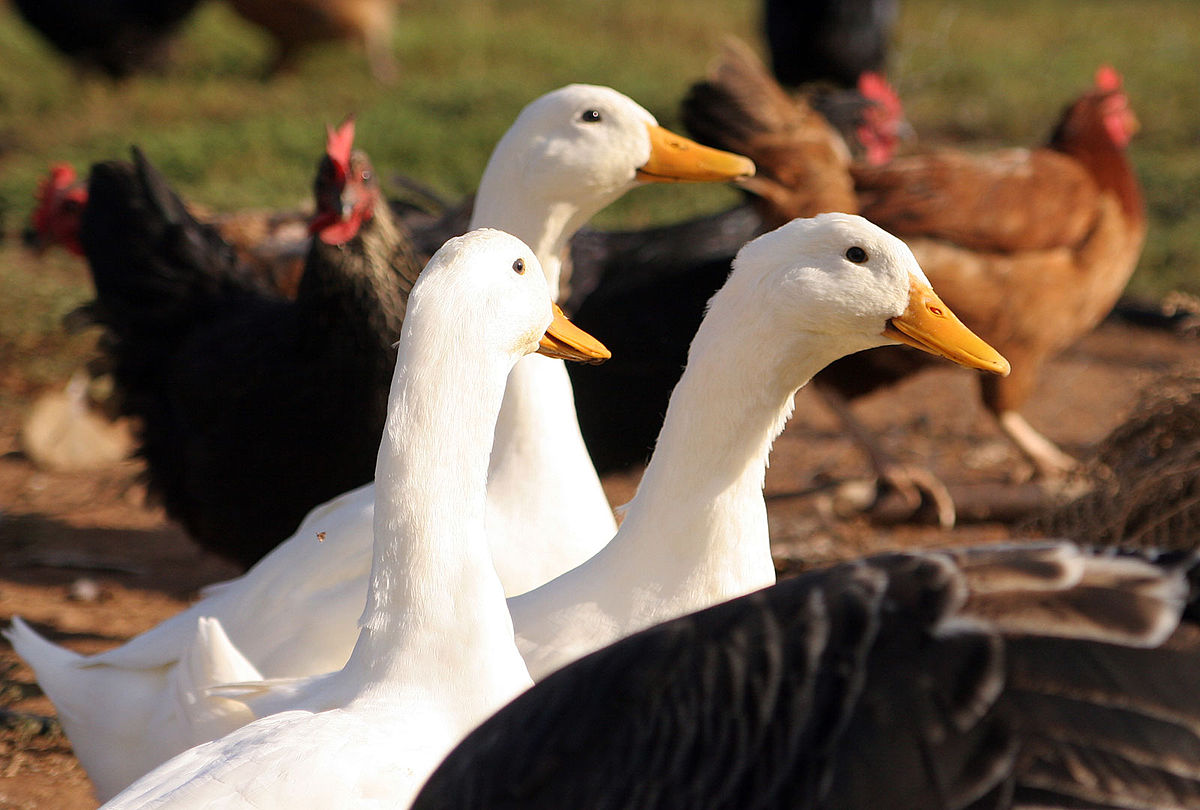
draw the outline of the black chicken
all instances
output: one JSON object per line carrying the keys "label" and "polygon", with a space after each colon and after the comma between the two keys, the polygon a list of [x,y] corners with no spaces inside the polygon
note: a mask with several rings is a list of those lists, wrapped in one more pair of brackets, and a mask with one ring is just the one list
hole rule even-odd
{"label": "black chicken", "polygon": [[94,318],[108,330],[103,345],[120,392],[122,411],[140,420],[140,453],[146,461],[150,489],[201,546],[248,566],[289,535],[312,506],[372,479],[398,337],[408,292],[419,271],[407,235],[397,227],[362,152],[351,152],[354,126],[349,122],[330,134],[315,184],[317,209],[311,227],[314,235],[295,301],[286,300],[238,260],[213,227],[198,223],[136,148],[133,165],[109,161],[93,167],[81,235],[96,287]]}
{"label": "black chicken", "polygon": [[171,39],[186,18],[198,4],[200,0],[13,0],[13,4],[23,19],[59,51],[81,69],[101,72],[114,79],[121,79],[138,72],[161,69],[165,64]]}
{"label": "black chicken", "polygon": [[814,82],[829,82],[842,88],[853,88],[863,73],[883,73],[891,32],[897,18],[899,0],[765,0],[764,26],[773,72],[781,84],[792,88]]}

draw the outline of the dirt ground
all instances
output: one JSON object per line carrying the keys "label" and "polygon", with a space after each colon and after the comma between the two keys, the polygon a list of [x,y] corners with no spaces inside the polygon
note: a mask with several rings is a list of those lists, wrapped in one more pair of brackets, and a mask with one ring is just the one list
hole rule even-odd
{"label": "dirt ground", "polygon": [[[116,645],[183,608],[201,585],[237,574],[234,568],[200,551],[157,509],[146,505],[133,460],[94,473],[58,474],[39,471],[20,453],[16,437],[25,405],[0,410],[0,627],[17,613],[52,639],[80,652],[94,652]],[[766,480],[773,549],[783,575],[809,565],[891,548],[993,541],[1011,536],[1010,526],[997,522],[963,523],[949,532],[927,524],[885,526],[856,515],[841,517],[833,483],[866,476],[866,459],[843,435],[834,416],[812,392],[801,391],[791,424],[777,443]],[[1169,373],[1197,369],[1197,340],[1110,321],[1048,367],[1035,399],[1025,411],[1031,422],[1080,459],[1125,417],[1142,392]],[[903,462],[928,464],[947,484],[1007,488],[1021,478],[1022,464],[978,405],[972,375],[947,365],[855,403],[855,414],[881,435],[885,447]],[[87,779],[61,732],[11,724],[0,730],[0,808],[89,808],[97,806]],[[0,641],[0,707],[48,716],[55,711],[6,642]],[[605,484],[614,503],[623,503],[632,493],[638,474],[609,477]]]}

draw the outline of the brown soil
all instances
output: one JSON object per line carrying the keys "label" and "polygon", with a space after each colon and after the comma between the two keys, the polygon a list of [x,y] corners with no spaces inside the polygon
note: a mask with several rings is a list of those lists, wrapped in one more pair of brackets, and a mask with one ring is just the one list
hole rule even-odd
{"label": "brown soil", "polygon": [[[38,471],[20,454],[15,437],[27,402],[11,396],[0,401],[17,403],[0,411],[0,626],[19,613],[41,632],[75,650],[93,652],[113,646],[180,610],[202,585],[236,574],[235,569],[197,549],[158,509],[145,506],[136,463],[130,461],[96,473],[61,474]],[[883,526],[859,516],[840,517],[832,483],[867,475],[866,458],[844,438],[834,417],[810,391],[801,391],[791,425],[777,443],[767,481],[773,545],[782,571],[883,549],[999,540],[1011,536],[1011,527],[1000,523],[962,524],[951,532],[920,524]],[[1034,402],[1025,411],[1031,422],[1078,457],[1086,457],[1098,441],[1123,420],[1142,392],[1169,373],[1196,369],[1196,341],[1110,322],[1049,366]],[[972,376],[947,365],[856,403],[854,412],[881,435],[885,447],[903,462],[928,464],[949,485],[979,484],[992,493],[1013,487],[1025,468],[977,403]],[[0,729],[0,808],[90,808],[96,805],[86,778],[62,735],[25,727]],[[0,706],[52,717],[53,707],[36,689],[31,671],[20,663],[6,642],[0,642]],[[630,496],[638,475],[614,476],[605,483],[615,504]]]}

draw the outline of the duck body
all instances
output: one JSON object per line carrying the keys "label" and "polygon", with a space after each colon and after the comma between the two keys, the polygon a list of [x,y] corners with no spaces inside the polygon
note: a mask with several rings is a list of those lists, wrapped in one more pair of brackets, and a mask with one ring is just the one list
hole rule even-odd
{"label": "duck body", "polygon": [[[673,395],[655,454],[617,535],[597,555],[539,588],[508,599],[519,648],[535,680],[590,651],[652,624],[774,583],[762,486],[769,448],[791,412],[793,393],[818,370],[844,353],[883,345],[894,340],[887,324],[909,317],[914,289],[928,289],[919,268],[904,244],[858,217],[830,214],[810,220],[798,220],[748,244],[739,255],[742,264],[711,303],[706,320],[693,343],[688,369]],[[284,679],[211,690],[213,694],[244,701],[257,716],[303,702],[323,678]],[[993,351],[958,324],[955,340],[974,347],[974,356],[942,348],[942,353],[964,363],[1003,371],[1006,366]],[[864,250],[866,268],[844,257],[851,246]]]}
{"label": "duck body", "polygon": [[[890,343],[885,325],[909,313],[910,277],[916,286],[926,285],[918,265],[902,242],[855,216],[833,214],[795,221],[750,242],[739,252],[728,280],[711,302],[691,346],[686,370],[671,397],[654,453],[616,536],[599,554],[540,588],[509,600],[518,644],[535,681],[584,654],[644,627],[773,584],[774,574],[762,488],[770,447],[791,414],[793,395],[812,375],[842,355]],[[863,266],[845,257],[852,248],[862,252]],[[960,362],[984,363],[956,353]],[[989,367],[1005,371],[1002,359]]]}
{"label": "duck body", "polygon": [[763,220],[751,206],[745,204],[693,221],[630,234],[619,232],[581,232],[572,246],[573,271],[570,309],[574,321],[593,334],[603,335],[615,358],[601,365],[568,365],[581,431],[595,468],[603,475],[647,463],[662,424],[669,398],[686,364],[689,341],[702,321],[707,303],[729,276],[732,258],[742,245],[764,232]]}
{"label": "duck body", "polygon": [[107,806],[115,808],[155,805],[249,807],[405,806],[444,752],[489,713],[531,684],[513,641],[511,625],[484,532],[487,463],[506,378],[517,358],[536,349],[552,318],[550,299],[534,253],[517,239],[495,230],[478,230],[450,242],[434,256],[415,287],[400,344],[377,471],[375,535],[371,577],[358,639],[346,666],[325,678],[302,706],[260,719],[219,739],[184,752],[134,783]]}
{"label": "duck body", "polygon": [[[412,793],[439,761],[438,749],[453,746],[453,740],[424,738],[428,745],[408,746],[396,740],[396,729],[422,725],[413,711],[397,711],[389,706],[363,706],[351,710],[335,709],[322,712],[291,711],[264,718],[242,728],[235,741],[220,739],[187,751],[170,761],[176,772],[170,775],[151,772],[157,781],[140,792],[141,780],[104,806],[108,808],[177,807],[313,808],[345,806],[351,795],[357,808],[401,808],[405,805],[394,797]],[[320,780],[294,778],[296,762],[305,762],[304,769],[323,774]],[[249,781],[259,774],[258,784],[234,791],[227,787],[228,780]],[[349,759],[372,775],[366,781],[357,770],[348,774],[344,766]],[[240,769],[231,764],[233,757],[248,757]],[[288,740],[286,747],[279,744],[280,739]],[[373,722],[363,723],[364,716]]]}

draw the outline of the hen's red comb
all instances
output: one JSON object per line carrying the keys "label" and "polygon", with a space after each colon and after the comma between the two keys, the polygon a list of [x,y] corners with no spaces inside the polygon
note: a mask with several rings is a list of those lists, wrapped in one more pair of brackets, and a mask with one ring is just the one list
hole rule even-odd
{"label": "hen's red comb", "polygon": [[51,167],[48,177],[38,183],[37,200],[46,201],[54,191],[63,189],[75,182],[77,175],[72,165],[65,163],[58,163]]}
{"label": "hen's red comb", "polygon": [[858,81],[858,89],[864,96],[873,97],[879,95],[887,96],[892,94],[892,90],[881,74],[869,71],[860,74]]}
{"label": "hen's red comb", "polygon": [[903,109],[898,95],[887,81],[882,74],[874,72],[863,72],[859,77],[856,88],[863,97],[876,103],[889,112],[898,113]]}
{"label": "hen's red comb", "polygon": [[1106,92],[1110,92],[1120,90],[1122,83],[1121,75],[1110,65],[1101,65],[1097,70],[1095,76],[1095,85],[1096,89]]}
{"label": "hen's red comb", "polygon": [[355,133],[354,117],[350,114],[336,130],[327,126],[327,136],[326,153],[334,161],[344,167],[348,167]]}

